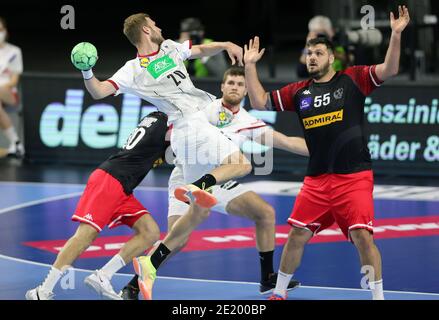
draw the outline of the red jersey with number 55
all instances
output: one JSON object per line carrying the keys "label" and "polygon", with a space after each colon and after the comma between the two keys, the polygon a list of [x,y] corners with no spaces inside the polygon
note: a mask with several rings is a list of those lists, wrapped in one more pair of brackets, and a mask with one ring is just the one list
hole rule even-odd
{"label": "red jersey with number 55", "polygon": [[371,169],[371,159],[365,136],[363,131],[365,98],[376,88],[380,86],[382,82],[375,73],[376,66],[355,66],[336,73],[330,81],[323,83],[317,83],[312,80],[292,83],[279,90],[272,91],[270,95],[272,110],[280,112],[287,111],[293,111],[297,113],[304,132],[304,136],[310,153],[307,176],[316,176],[327,173],[348,174]]}

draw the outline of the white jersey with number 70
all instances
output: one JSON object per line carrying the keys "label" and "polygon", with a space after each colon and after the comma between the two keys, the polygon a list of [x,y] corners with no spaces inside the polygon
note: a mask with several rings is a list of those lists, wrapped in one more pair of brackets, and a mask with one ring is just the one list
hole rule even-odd
{"label": "white jersey with number 70", "polygon": [[191,42],[187,41],[181,44],[170,40],[165,40],[160,46],[159,51],[145,56],[138,55],[135,59],[130,60],[111,77],[108,81],[112,83],[116,89],[116,95],[123,93],[127,93],[135,95],[153,104],[161,111],[168,115],[168,121],[171,123],[181,118],[199,111],[203,109],[208,104],[215,100],[215,96],[196,88],[193,84],[183,62],[191,56]]}

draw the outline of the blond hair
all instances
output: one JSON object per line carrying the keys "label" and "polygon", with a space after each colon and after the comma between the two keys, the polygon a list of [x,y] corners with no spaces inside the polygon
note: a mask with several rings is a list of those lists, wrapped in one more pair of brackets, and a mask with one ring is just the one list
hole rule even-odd
{"label": "blond hair", "polygon": [[130,16],[125,19],[124,24],[123,33],[134,46],[138,45],[140,43],[141,35],[141,31],[143,26],[147,26],[147,22],[146,18],[150,17],[149,16],[148,14],[142,13],[138,13]]}

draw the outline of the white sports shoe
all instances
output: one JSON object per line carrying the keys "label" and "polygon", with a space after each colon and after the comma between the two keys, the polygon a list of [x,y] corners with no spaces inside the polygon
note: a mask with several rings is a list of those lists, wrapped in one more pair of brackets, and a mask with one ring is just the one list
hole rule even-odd
{"label": "white sports shoe", "polygon": [[55,296],[53,292],[47,291],[42,289],[41,286],[39,286],[35,288],[27,291],[25,296],[26,300],[54,300],[54,296]]}
{"label": "white sports shoe", "polygon": [[19,141],[15,142],[17,143],[11,143],[9,147],[8,146],[7,156],[10,157],[19,158],[23,158],[25,152],[23,144]]}
{"label": "white sports shoe", "polygon": [[110,281],[103,273],[97,270],[92,274],[84,279],[84,283],[96,292],[102,297],[106,299],[115,300],[122,300],[122,297],[115,292],[112,286]]}

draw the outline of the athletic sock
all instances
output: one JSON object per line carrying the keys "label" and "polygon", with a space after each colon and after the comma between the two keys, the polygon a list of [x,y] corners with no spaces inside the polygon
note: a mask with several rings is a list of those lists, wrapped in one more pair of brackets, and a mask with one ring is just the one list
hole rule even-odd
{"label": "athletic sock", "polygon": [[371,282],[369,282],[369,286],[371,290],[373,300],[384,300],[383,285],[383,281],[382,279],[377,281]]}
{"label": "athletic sock", "polygon": [[273,292],[275,294],[283,297],[286,295],[288,286],[293,276],[293,274],[288,274],[284,273],[279,270],[278,273],[276,286]]}
{"label": "athletic sock", "polygon": [[266,252],[259,252],[260,261],[261,267],[261,282],[266,281],[269,279],[270,275],[274,273],[273,266],[273,255],[274,251],[270,251]]}
{"label": "athletic sock", "polygon": [[63,272],[53,267],[52,267],[41,286],[41,288],[45,291],[49,292],[53,292],[53,290],[58,281],[60,280],[63,274]]}
{"label": "athletic sock", "polygon": [[192,183],[194,185],[203,190],[207,189],[216,184],[216,180],[214,176],[210,174],[207,174],[203,176],[203,177],[196,181]]}
{"label": "athletic sock", "polygon": [[171,252],[163,243],[160,243],[156,250],[151,256],[151,262],[152,264],[156,269],[157,270],[162,262],[164,261]]}
{"label": "athletic sock", "polygon": [[112,276],[119,270],[127,264],[125,262],[119,254],[116,254],[104,267],[99,270],[107,276],[107,278],[111,280]]}

